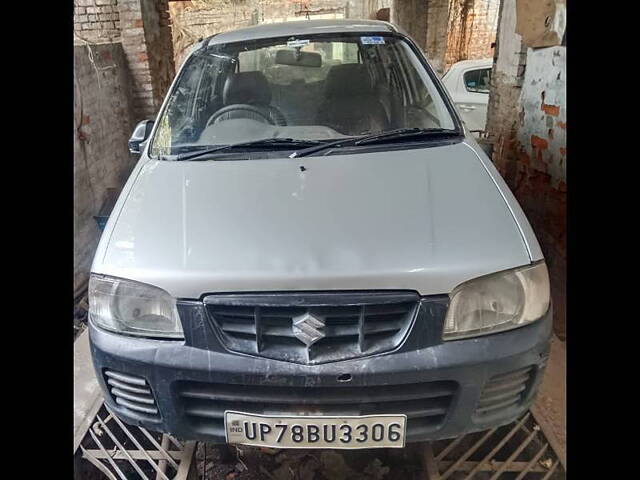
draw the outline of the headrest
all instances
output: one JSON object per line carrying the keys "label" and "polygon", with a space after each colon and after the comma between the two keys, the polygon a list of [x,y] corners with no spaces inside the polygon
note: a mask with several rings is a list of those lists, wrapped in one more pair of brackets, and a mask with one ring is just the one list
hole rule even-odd
{"label": "headrest", "polygon": [[226,81],[223,91],[223,101],[225,105],[238,104],[270,104],[272,94],[267,80],[263,73],[258,71],[252,71],[250,72],[239,72],[231,75]]}
{"label": "headrest", "polygon": [[365,66],[361,64],[344,64],[331,67],[327,75],[326,84],[325,96],[329,97],[342,96],[351,96],[368,95],[373,93],[371,78]]}

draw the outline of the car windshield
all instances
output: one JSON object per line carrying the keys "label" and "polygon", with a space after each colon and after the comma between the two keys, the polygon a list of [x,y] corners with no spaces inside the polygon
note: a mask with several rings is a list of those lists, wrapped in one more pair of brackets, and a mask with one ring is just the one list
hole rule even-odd
{"label": "car windshield", "polygon": [[[150,149],[151,155],[171,155],[213,147],[266,139],[292,139],[311,143],[328,141],[406,128],[455,130],[455,123],[447,107],[425,68],[406,41],[391,35],[364,36],[351,34],[329,35],[324,34],[210,45],[195,52],[187,61],[161,115]],[[274,148],[275,142],[264,143],[263,150]]]}

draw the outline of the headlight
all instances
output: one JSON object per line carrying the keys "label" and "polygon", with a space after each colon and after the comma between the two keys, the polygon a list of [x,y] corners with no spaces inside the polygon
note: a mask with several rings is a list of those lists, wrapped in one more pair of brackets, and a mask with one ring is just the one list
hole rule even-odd
{"label": "headlight", "polygon": [[446,316],[443,339],[451,340],[497,332],[523,326],[540,318],[547,312],[550,302],[549,278],[545,262],[540,262],[533,265],[488,275],[463,283],[454,290],[450,296],[450,305]]}
{"label": "headlight", "polygon": [[132,335],[154,337],[183,338],[183,332],[177,311],[175,299],[162,289],[148,285],[127,280],[96,275],[91,275],[89,285],[89,315],[92,322],[96,325],[110,331]]}

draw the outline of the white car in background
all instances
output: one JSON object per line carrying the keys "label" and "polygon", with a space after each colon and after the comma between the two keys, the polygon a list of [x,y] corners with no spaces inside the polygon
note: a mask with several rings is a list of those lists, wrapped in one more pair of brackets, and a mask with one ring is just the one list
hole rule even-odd
{"label": "white car in background", "polygon": [[446,73],[442,80],[468,129],[473,132],[485,130],[490,80],[493,60],[491,58],[476,60],[466,60],[455,63]]}

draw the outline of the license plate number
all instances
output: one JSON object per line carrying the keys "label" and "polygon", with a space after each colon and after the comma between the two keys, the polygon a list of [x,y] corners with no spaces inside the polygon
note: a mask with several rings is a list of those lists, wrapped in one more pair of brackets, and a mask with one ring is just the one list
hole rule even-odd
{"label": "license plate number", "polygon": [[225,411],[225,427],[227,443],[279,448],[324,448],[347,449],[370,448],[403,448],[405,443],[406,415],[328,416],[270,416],[231,411]]}

